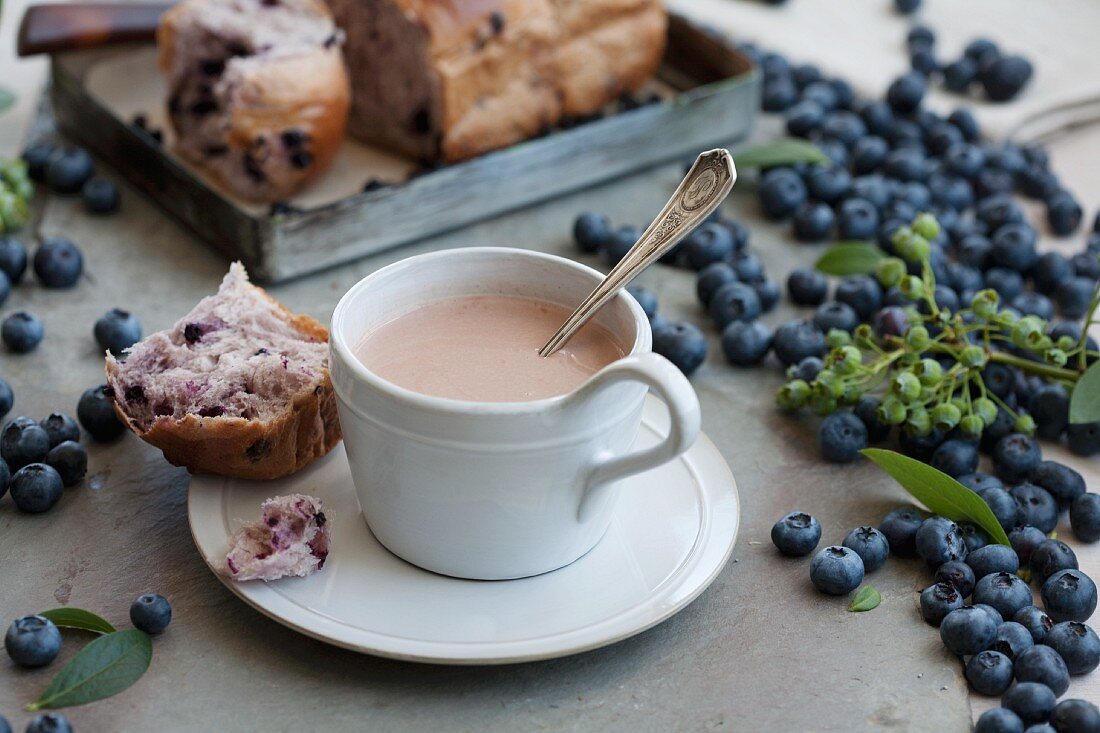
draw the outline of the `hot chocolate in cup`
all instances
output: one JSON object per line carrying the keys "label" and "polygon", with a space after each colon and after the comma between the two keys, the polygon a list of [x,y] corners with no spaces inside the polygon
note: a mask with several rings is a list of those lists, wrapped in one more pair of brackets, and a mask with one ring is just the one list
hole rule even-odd
{"label": "hot chocolate in cup", "polygon": [[[647,317],[632,296],[622,291],[604,306],[591,323],[598,346],[615,345],[615,354],[597,353],[606,363],[566,392],[547,396],[511,392],[513,399],[486,398],[485,393],[451,390],[446,379],[436,393],[400,370],[387,371],[403,358],[370,353],[371,343],[386,350],[402,348],[399,328],[383,339],[388,324],[404,323],[406,331],[427,320],[415,316],[429,311],[444,319],[458,301],[515,305],[514,297],[547,304],[554,314],[570,312],[602,280],[600,272],[557,256],[510,248],[472,248],[441,251],[412,257],[377,271],[352,287],[335,307],[330,334],[330,365],[351,473],[364,518],[377,539],[395,555],[431,571],[463,578],[506,579],[535,575],[565,566],[588,552],[605,533],[620,493],[631,499],[622,479],[666,462],[687,450],[700,432],[699,402],[687,379],[670,362],[651,352],[652,337]],[[633,451],[644,402],[649,390],[665,402],[670,413],[670,434],[657,446]],[[409,336],[408,353],[422,354],[427,342]],[[556,324],[538,342],[535,349],[553,334]],[[487,383],[480,373],[474,387]]]}

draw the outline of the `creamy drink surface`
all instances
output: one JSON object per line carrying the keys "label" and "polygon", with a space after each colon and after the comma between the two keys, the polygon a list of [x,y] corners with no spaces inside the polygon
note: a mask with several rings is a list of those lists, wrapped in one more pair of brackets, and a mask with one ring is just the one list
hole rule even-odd
{"label": "creamy drink surface", "polygon": [[355,349],[356,356],[368,369],[387,381],[422,394],[461,400],[489,402],[514,402],[535,400],[571,392],[603,367],[625,355],[622,347],[607,330],[590,321],[556,353],[544,359],[537,352],[571,314],[566,308],[544,301],[506,295],[477,295],[446,299],[425,304],[369,331]]}

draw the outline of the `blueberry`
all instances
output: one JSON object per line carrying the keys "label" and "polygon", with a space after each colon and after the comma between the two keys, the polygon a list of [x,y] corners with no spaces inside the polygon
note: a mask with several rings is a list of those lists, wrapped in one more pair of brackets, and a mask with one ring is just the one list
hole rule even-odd
{"label": "blueberry", "polygon": [[873,330],[879,337],[894,336],[902,336],[908,331],[910,326],[909,317],[905,309],[900,306],[887,306],[878,311],[873,317],[872,322]]}
{"label": "blueberry", "polygon": [[978,526],[970,523],[959,523],[960,530],[963,535],[965,543],[967,547],[968,554],[986,546],[990,544],[991,540],[988,534]]}
{"label": "blueberry", "polygon": [[765,77],[762,98],[762,110],[769,112],[781,112],[787,109],[797,101],[798,90],[788,75],[773,75]]}
{"label": "blueberry", "polygon": [[893,511],[886,515],[880,524],[879,529],[887,539],[892,554],[898,557],[913,557],[917,556],[916,535],[925,520],[924,516],[918,511],[908,508],[902,508]]}
{"label": "blueberry", "polygon": [[610,237],[602,249],[603,256],[608,265],[612,267],[618,264],[640,238],[643,234],[642,230],[631,226],[623,226],[613,231]]}
{"label": "blueberry", "polygon": [[867,134],[866,126],[860,117],[854,113],[846,110],[839,110],[826,113],[819,132],[823,138],[837,140],[850,149],[855,143]]}
{"label": "blueberry", "polygon": [[1000,267],[993,267],[986,271],[984,277],[985,286],[994,290],[999,294],[1002,300],[1010,302],[1023,291],[1024,283],[1022,276],[1016,271]]}
{"label": "blueberry", "polygon": [[1042,459],[1040,447],[1035,439],[1020,433],[1012,433],[999,440],[994,449],[993,456],[994,465],[999,476],[1010,482],[1016,482],[1024,480],[1038,465]]}
{"label": "blueberry", "polygon": [[877,443],[883,441],[890,435],[891,425],[883,420],[879,412],[881,402],[878,398],[864,395],[857,403],[853,409],[853,413],[862,421],[867,431],[869,443]]}
{"label": "blueberry", "polygon": [[91,214],[109,214],[118,210],[120,203],[120,196],[117,187],[109,180],[97,177],[93,177],[83,184],[82,197],[85,208]]}
{"label": "blueberry", "polygon": [[1097,587],[1090,577],[1076,569],[1063,569],[1056,572],[1042,583],[1041,595],[1048,615],[1056,622],[1069,621],[1087,621],[1097,606]]}
{"label": "blueberry", "polygon": [[972,59],[962,58],[949,63],[943,67],[944,86],[951,91],[959,93],[965,93],[977,79],[978,71],[977,65]]}
{"label": "blueberry", "polygon": [[873,172],[882,166],[889,152],[889,145],[885,139],[875,135],[868,135],[855,142],[852,148],[851,161],[852,169],[857,175],[861,175]]}
{"label": "blueberry", "polygon": [[824,107],[815,99],[804,99],[787,110],[786,115],[786,129],[789,134],[796,137],[807,138],[820,126],[825,114]]}
{"label": "blueberry", "polygon": [[45,239],[35,252],[33,260],[34,273],[42,285],[49,288],[68,288],[74,286],[80,278],[83,268],[83,258],[79,249],[69,240],[58,237],[50,237]]}
{"label": "blueberry", "polygon": [[819,165],[810,168],[806,176],[806,185],[810,196],[818,201],[830,204],[838,202],[849,192],[853,183],[851,176],[845,168],[836,165],[832,166]]}
{"label": "blueberry", "polygon": [[1044,644],[1054,649],[1065,660],[1070,675],[1079,675],[1086,674],[1100,666],[1100,638],[1092,628],[1081,622],[1075,621],[1065,621],[1055,625],[1045,637]]}
{"label": "blueberry", "polygon": [[913,70],[927,77],[938,71],[940,67],[940,65],[931,49],[926,47],[920,47],[911,51],[910,56],[910,65]]}
{"label": "blueberry", "polygon": [[979,549],[968,553],[966,561],[973,571],[976,578],[983,578],[989,575],[1000,572],[1011,573],[1016,573],[1020,566],[1020,561],[1014,550],[1009,546],[997,544],[990,544]]}
{"label": "blueberry", "polygon": [[978,578],[973,594],[973,602],[991,606],[1001,614],[1002,619],[1011,619],[1019,609],[1033,604],[1032,592],[1027,584],[1015,574],[1006,572],[998,572]]}
{"label": "blueberry", "polygon": [[965,440],[947,440],[938,446],[933,453],[930,465],[934,468],[953,477],[972,473],[978,468],[979,456],[977,446],[972,442]]}
{"label": "blueberry", "polygon": [[94,173],[94,165],[91,157],[86,150],[79,148],[72,148],[56,153],[50,157],[46,166],[46,182],[56,193],[65,194],[74,194],[80,191],[87,180],[91,178]]}
{"label": "blueberry", "polygon": [[1058,504],[1047,491],[1033,484],[1026,482],[1013,487],[1009,492],[1017,504],[1017,521],[1023,524],[1033,526],[1043,532],[1048,533],[1054,530],[1057,525],[1059,513]]}
{"label": "blueberry", "polygon": [[791,379],[800,379],[808,383],[813,381],[824,367],[824,362],[820,357],[807,357],[788,369],[788,377]]}
{"label": "blueberry", "polygon": [[[640,285],[630,285],[626,289],[638,303],[646,315],[647,319],[651,321],[657,316],[658,306],[658,302],[656,294],[652,290]],[[138,325],[134,342],[140,339],[140,325]]]}
{"label": "blueberry", "polygon": [[738,253],[730,262],[731,267],[733,268],[739,280],[745,283],[750,283],[765,276],[763,263],[754,255],[750,253]]}
{"label": "blueberry", "polygon": [[1079,277],[1084,277],[1095,280],[1100,278],[1100,260],[1095,252],[1083,252],[1072,256],[1070,260],[1073,267],[1075,275]]}
{"label": "blueberry", "polygon": [[22,667],[33,668],[45,666],[52,662],[57,656],[60,650],[62,640],[60,632],[53,622],[43,616],[31,615],[16,619],[7,630],[4,641],[6,651],[14,663]]}
{"label": "blueberry", "polygon": [[955,587],[963,598],[969,597],[972,593],[976,580],[974,572],[969,565],[961,561],[949,561],[938,567],[934,575],[936,583],[947,583]]}
{"label": "blueberry", "polygon": [[[1057,461],[1047,460],[1039,463],[1037,467],[1033,470],[1029,478],[1031,482],[1043,488],[1063,506],[1070,504],[1078,497],[1085,493],[1086,488],[1084,479],[1079,472]],[[1034,400],[1032,412],[1034,417]]]}
{"label": "blueberry", "polygon": [[993,475],[981,472],[974,472],[967,474],[961,475],[955,478],[965,486],[980,495],[984,491],[990,489],[1004,490],[1004,484],[1000,479]]}
{"label": "blueberry", "polygon": [[998,624],[994,620],[993,615],[975,605],[956,609],[946,615],[940,625],[941,640],[948,649],[959,656],[972,655],[989,648],[994,640]]}
{"label": "blueberry", "polygon": [[[1031,549],[1027,559],[1034,581],[1041,586],[1050,576],[1059,571],[1067,569],[1075,569],[1079,567],[1077,557],[1071,548],[1064,542],[1054,539],[1047,539],[1044,534],[1044,539]],[[1022,553],[1021,563],[1024,559]]]}
{"label": "blueberry", "polygon": [[948,561],[965,560],[967,554],[967,550],[962,533],[957,524],[948,519],[938,516],[934,516],[925,520],[917,531],[915,537],[915,546],[917,554],[931,567],[937,567]]}
{"label": "blueberry", "polygon": [[881,567],[885,563],[890,551],[888,540],[884,534],[876,528],[868,526],[863,526],[852,530],[845,538],[842,544],[857,553],[863,562],[865,571],[872,572]]}
{"label": "blueberry", "polygon": [[[722,262],[709,265],[698,272],[696,279],[696,295],[704,307],[709,306],[714,293],[728,283],[738,281],[737,272],[728,263]],[[820,279],[827,285],[823,274]]]}
{"label": "blueberry", "polygon": [[16,353],[26,353],[35,349],[44,337],[44,328],[40,319],[36,316],[24,311],[18,311],[6,317],[0,325],[0,338],[9,350]]}
{"label": "blueberry", "polygon": [[904,14],[911,14],[921,7],[921,0],[894,0],[894,5],[897,12]]}
{"label": "blueberry", "polygon": [[918,24],[911,27],[907,34],[906,40],[907,48],[911,50],[918,47],[932,47],[935,43],[935,35],[933,31],[926,26]]}
{"label": "blueberry", "polygon": [[46,172],[49,161],[57,152],[57,146],[48,141],[40,141],[29,144],[22,152],[21,157],[27,167],[28,178],[37,182],[46,182]]}
{"label": "blueberry", "polygon": [[764,312],[769,312],[775,308],[781,297],[781,293],[779,285],[773,280],[765,276],[747,281],[748,283],[756,292]]}
{"label": "blueberry", "polygon": [[828,281],[824,274],[808,267],[799,267],[799,269],[793,270],[787,278],[787,292],[795,305],[814,306],[823,303],[828,292]]}
{"label": "blueberry", "polygon": [[999,265],[1022,273],[1028,271],[1038,260],[1036,245],[1037,236],[1035,230],[1027,224],[1021,223],[1008,223],[996,230],[992,240],[991,258]]}
{"label": "blueberry", "polygon": [[1013,712],[1026,724],[1042,722],[1047,720],[1056,703],[1055,693],[1047,686],[1042,683],[1021,681],[1009,688],[1002,698],[1002,705]]}
{"label": "blueberry", "polygon": [[[1013,660],[1022,652],[1034,646],[1035,642],[1029,629],[1020,623],[1013,620],[1004,622],[998,628],[992,648]],[[1024,608],[1034,608],[1034,606],[1028,606]]]}
{"label": "blueberry", "polygon": [[17,470],[11,479],[9,488],[11,496],[17,508],[25,513],[43,513],[52,508],[60,499],[63,492],[63,483],[61,477],[55,469],[43,463],[31,463]]}
{"label": "blueberry", "polygon": [[992,244],[983,234],[969,234],[959,242],[957,249],[958,262],[983,270],[988,266]]}
{"label": "blueberry", "polygon": [[32,420],[24,418],[16,418],[5,425],[0,437],[0,455],[12,470],[17,470],[31,463],[39,462],[44,458],[50,447],[50,438],[46,430]]}
{"label": "blueberry", "polygon": [[0,497],[1,499],[5,493],[6,495],[9,485],[11,476],[11,472],[6,462],[0,457]]}
{"label": "blueberry", "polygon": [[974,728],[974,733],[1025,733],[1023,721],[1013,712],[1005,708],[993,708],[984,712],[978,719]]}
{"label": "blueberry", "polygon": [[846,463],[855,460],[859,455],[859,451],[867,447],[867,430],[862,421],[851,412],[835,412],[825,417],[820,424],[818,432],[818,444],[823,457],[831,462]]}
{"label": "blueberry", "polygon": [[771,347],[772,332],[769,327],[758,321],[747,322],[735,320],[729,323],[724,330],[721,339],[721,346],[728,361],[732,364],[739,366],[751,366],[759,364],[766,356]]}
{"label": "blueberry", "polygon": [[874,278],[866,275],[856,275],[843,278],[838,285],[834,296],[836,300],[849,305],[862,320],[868,320],[872,315],[881,306],[883,294],[882,288]]}
{"label": "blueberry", "polygon": [[1008,194],[998,194],[982,200],[975,209],[975,216],[987,226],[990,231],[995,231],[1007,224],[1023,222],[1024,218],[1023,212],[1012,196]]}
{"label": "blueberry", "polygon": [[71,486],[80,482],[86,474],[88,461],[87,453],[82,445],[75,441],[67,440],[50,449],[45,458],[45,463],[57,471],[64,486]]}
{"label": "blueberry", "polygon": [[886,101],[895,112],[908,113],[915,111],[920,105],[926,90],[926,82],[923,76],[916,72],[910,71],[900,76],[889,85],[886,94]]}
{"label": "blueberry", "polygon": [[1062,283],[1054,295],[1060,311],[1064,317],[1076,319],[1082,317],[1087,313],[1096,284],[1092,278],[1074,277]]}
{"label": "blueberry", "polygon": [[1057,252],[1047,252],[1040,256],[1033,267],[1030,273],[1037,290],[1044,293],[1050,293],[1056,290],[1065,281],[1073,276],[1073,268],[1068,258]]}
{"label": "blueberry", "polygon": [[732,257],[734,253],[734,242],[729,230],[717,223],[705,223],[687,235],[683,242],[683,251],[688,264],[697,271],[713,263],[723,261]]}
{"label": "blueberry", "polygon": [[776,329],[773,339],[773,350],[776,356],[784,366],[790,366],[809,356],[824,357],[826,350],[826,343],[824,334],[812,323],[808,321],[792,321],[781,325]]}
{"label": "blueberry", "polygon": [[132,604],[130,608],[130,620],[136,628],[151,635],[159,634],[165,630],[169,624],[172,616],[172,612],[169,602],[160,594],[151,593],[139,596]]}
{"label": "blueberry", "polygon": [[732,239],[735,255],[744,252],[748,245],[750,233],[748,227],[740,221],[735,219],[720,216],[714,222],[718,224],[726,229]]}
{"label": "blueberry", "polygon": [[26,270],[28,259],[26,249],[18,240],[11,236],[0,236],[0,271],[4,272],[12,283],[18,283],[22,278]]}
{"label": "blueberry", "polygon": [[835,223],[835,215],[832,208],[821,202],[808,202],[800,207],[795,213],[793,219],[793,231],[797,240],[805,242],[817,242],[825,240],[829,235]]}
{"label": "blueberry", "polygon": [[1100,423],[1096,422],[1086,423],[1070,424],[1066,430],[1067,444],[1070,451],[1078,455],[1091,456],[1100,452]]}
{"label": "blueberry", "polygon": [[613,232],[611,222],[606,215],[594,212],[583,212],[574,220],[573,231],[574,240],[580,252],[593,253],[607,246],[611,240]]}
{"label": "blueberry", "polygon": [[1024,291],[1015,297],[1010,304],[1012,308],[1023,315],[1033,315],[1046,320],[1053,318],[1055,311],[1053,302],[1042,294],[1030,291]]}
{"label": "blueberry", "polygon": [[1075,536],[1083,542],[1095,542],[1100,540],[1100,494],[1086,493],[1074,500],[1070,508],[1070,523]]}
{"label": "blueberry", "polygon": [[839,101],[836,89],[829,83],[823,80],[819,80],[808,83],[805,87],[802,93],[802,100],[816,104],[822,109],[823,114],[835,110],[839,107]]}
{"label": "blueberry", "polygon": [[793,557],[802,557],[813,551],[818,545],[821,535],[821,528],[817,519],[808,514],[796,511],[788,514],[783,517],[772,527],[771,534],[772,541],[782,554]]}
{"label": "blueberry", "polygon": [[801,178],[793,169],[782,168],[766,173],[763,177],[758,188],[758,196],[765,215],[772,219],[782,219],[791,215],[806,201],[807,195],[806,187]]}
{"label": "blueberry", "polygon": [[1095,733],[1100,730],[1100,711],[1095,704],[1082,699],[1066,699],[1056,704],[1050,715],[1050,723],[1058,733]]}
{"label": "blueberry", "polygon": [[1024,627],[1030,634],[1035,644],[1043,643],[1045,638],[1054,625],[1053,620],[1042,610],[1034,606],[1027,606],[1017,611],[1013,618],[1014,622]]}
{"label": "blueberry", "polygon": [[792,79],[801,90],[813,83],[823,81],[823,76],[821,70],[816,66],[812,64],[798,64],[791,68]]}
{"label": "blueberry", "polygon": [[926,160],[921,151],[909,148],[895,148],[885,159],[882,168],[883,174],[889,178],[907,182],[921,181],[926,178]]}
{"label": "blueberry", "polygon": [[988,487],[977,492],[990,508],[999,524],[1007,531],[1016,526],[1018,517],[1018,510],[1014,499],[1004,488]]}
{"label": "blueberry", "polygon": [[1021,683],[1029,682],[1038,683],[1047,687],[1052,691],[1056,697],[1065,693],[1069,685],[1069,673],[1065,662],[1055,650],[1046,645],[1037,645],[1022,652],[1015,660],[1015,673],[1017,681]]}
{"label": "blueberry", "polygon": [[987,650],[978,653],[971,657],[965,666],[965,676],[973,690],[981,695],[995,696],[1003,694],[1012,682],[1013,676],[1013,664],[1009,657],[997,651]]}
{"label": "blueberry", "polygon": [[924,436],[911,431],[903,430],[899,433],[898,442],[900,451],[905,455],[927,463],[935,449],[945,439],[942,431],[934,429]]}
{"label": "blueberry", "polygon": [[1080,226],[1083,215],[1081,206],[1068,191],[1063,190],[1046,199],[1046,215],[1048,224],[1052,232],[1059,236],[1067,236],[1075,231]]}
{"label": "blueberry", "polygon": [[721,286],[711,297],[708,307],[708,311],[717,326],[723,328],[734,321],[753,321],[761,315],[763,309],[759,297],[756,292],[751,286],[739,281],[734,281]]}
{"label": "blueberry", "polygon": [[962,593],[951,583],[938,582],[926,588],[920,593],[920,609],[923,620],[930,625],[938,627],[950,612],[963,607],[964,602]]}
{"label": "blueberry", "polygon": [[49,436],[49,447],[52,448],[64,441],[75,441],[79,442],[80,438],[79,426],[74,419],[64,414],[54,413],[41,420],[39,424]]}
{"label": "blueberry", "polygon": [[24,733],[72,733],[73,729],[68,719],[64,715],[56,713],[47,713],[36,716],[29,723]]}
{"label": "blueberry", "polygon": [[1031,63],[1026,59],[1017,55],[1006,55],[995,59],[986,67],[980,69],[979,79],[989,99],[999,102],[1007,101],[1017,96],[1026,85],[1032,76],[1033,70]]}
{"label": "blueberry", "polygon": [[1028,165],[1021,172],[1017,173],[1020,191],[1026,196],[1035,199],[1044,200],[1060,191],[1060,182],[1056,174],[1049,170],[1035,165]]}
{"label": "blueberry", "polygon": [[811,561],[810,575],[811,581],[817,590],[830,595],[845,595],[861,585],[864,575],[863,563],[858,554],[846,547],[830,546],[818,552]]}
{"label": "blueberry", "polygon": [[[117,438],[126,430],[124,424],[119,420],[114,408],[114,391],[106,384],[87,389],[81,396],[77,408],[77,418],[86,431],[97,441],[107,441]],[[657,351],[658,336],[654,332],[654,350]],[[704,355],[705,357],[705,338],[703,338]]]}
{"label": "blueberry", "polygon": [[851,306],[843,302],[831,301],[823,304],[816,309],[813,318],[813,323],[821,332],[826,334],[831,330],[842,330],[850,333],[860,324],[859,316]]}

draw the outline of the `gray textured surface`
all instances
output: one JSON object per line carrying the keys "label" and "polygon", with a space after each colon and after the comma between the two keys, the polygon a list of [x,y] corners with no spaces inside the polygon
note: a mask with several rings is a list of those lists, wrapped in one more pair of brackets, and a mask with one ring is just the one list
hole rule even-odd
{"label": "gray textured surface", "polygon": [[[704,428],[731,464],[742,495],[743,523],[733,560],[708,591],[674,619],[631,640],[568,659],[499,668],[444,668],[392,662],[332,648],[283,628],[238,601],[211,575],[191,542],[185,511],[187,476],[133,436],[92,450],[91,477],[45,516],[20,515],[8,499],[0,500],[0,622],[64,603],[94,610],[125,627],[129,602],[139,593],[156,590],[171,598],[175,616],[167,633],[155,640],[152,668],[138,684],[114,698],[67,711],[79,731],[147,730],[452,730],[456,731],[967,730],[970,711],[962,675],[916,612],[916,590],[925,576],[916,563],[893,562],[869,578],[883,592],[883,605],[873,613],[847,614],[845,600],[820,597],[808,585],[808,562],[780,559],[768,539],[769,528],[778,516],[797,507],[821,518],[826,542],[838,542],[855,524],[873,522],[904,497],[900,490],[868,464],[837,468],[818,461],[811,422],[783,418],[772,406],[772,392],[782,379],[778,368],[736,371],[724,363],[712,331],[712,355],[694,380],[704,406]],[[89,276],[72,292],[47,292],[32,284],[21,284],[3,310],[28,308],[44,318],[48,337],[40,348],[26,357],[0,353],[0,373],[16,388],[16,414],[72,413],[81,390],[102,380],[102,364],[90,334],[94,318],[113,305],[133,308],[148,332],[168,326],[201,296],[214,290],[228,264],[154,209],[139,193],[124,188],[124,212],[110,219],[91,220],[72,199],[53,198],[45,203],[42,234],[66,233],[85,249]],[[517,246],[571,254],[568,230],[578,208],[606,209],[618,222],[640,223],[659,209],[678,179],[678,168],[667,167],[272,290],[290,306],[326,320],[341,293],[365,273],[404,256],[433,248],[489,244]],[[43,671],[23,671],[0,659],[0,710],[20,730],[29,716],[19,708],[37,694],[83,640],[69,632],[62,659]],[[740,183],[726,210],[744,209],[754,228],[753,245],[776,277],[815,254],[756,219],[747,181]],[[694,302],[692,275],[657,265],[641,279],[658,290],[665,315],[705,322]],[[766,319],[774,324],[791,316],[784,305]]]}

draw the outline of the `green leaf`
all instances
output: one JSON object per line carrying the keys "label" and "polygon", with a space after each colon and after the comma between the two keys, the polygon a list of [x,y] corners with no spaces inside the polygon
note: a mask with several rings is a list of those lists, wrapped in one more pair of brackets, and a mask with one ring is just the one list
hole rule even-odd
{"label": "green leaf", "polygon": [[887,257],[886,253],[873,244],[859,241],[840,242],[833,246],[820,257],[815,266],[820,271],[828,275],[842,276],[872,273],[880,261]]}
{"label": "green leaf", "polygon": [[1011,546],[1006,534],[986,502],[974,492],[946,474],[922,462],[889,450],[869,448],[860,451],[893,477],[913,496],[931,511],[954,521],[966,521],[980,526],[996,543]]}
{"label": "green leaf", "polygon": [[15,94],[7,88],[0,87],[0,114],[15,104],[16,98]]}
{"label": "green leaf", "polygon": [[811,143],[797,138],[782,138],[782,139],[743,150],[733,155],[735,165],[739,168],[764,168],[802,163],[827,163],[830,159],[821,150]]}
{"label": "green leaf", "polygon": [[1100,421],[1100,360],[1091,366],[1081,375],[1073,389],[1070,402],[1069,419],[1071,424],[1087,423]]}
{"label": "green leaf", "polygon": [[94,640],[85,647],[57,674],[38,700],[25,708],[30,712],[45,708],[58,708],[84,704],[111,696],[129,687],[142,676],[150,664],[152,653],[150,637],[140,630],[132,629],[107,634]]}
{"label": "green leaf", "polygon": [[117,631],[108,621],[94,613],[74,607],[61,607],[42,612],[38,615],[46,617],[59,627],[89,631],[98,634],[108,634]]}
{"label": "green leaf", "polygon": [[868,585],[861,588],[852,600],[848,608],[849,612],[863,612],[872,610],[880,605],[881,601],[881,594],[875,587]]}

